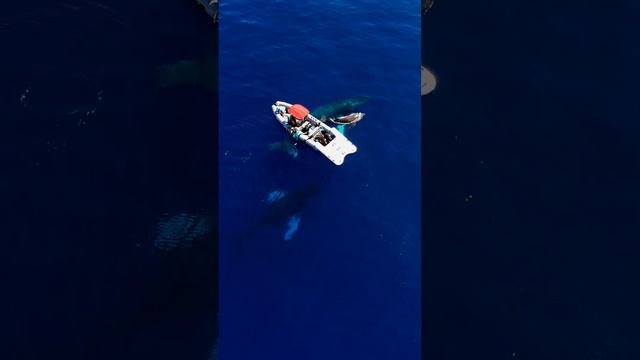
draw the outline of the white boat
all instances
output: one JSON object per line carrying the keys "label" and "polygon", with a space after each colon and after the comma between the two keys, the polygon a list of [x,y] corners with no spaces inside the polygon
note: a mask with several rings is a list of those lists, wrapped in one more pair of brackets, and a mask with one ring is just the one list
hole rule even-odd
{"label": "white boat", "polygon": [[357,147],[352,143],[339,131],[335,128],[328,125],[314,117],[304,106],[297,104],[291,104],[277,100],[272,106],[272,110],[277,120],[289,133],[296,140],[303,141],[313,148],[321,153],[336,165],[341,165],[347,155],[357,152]]}

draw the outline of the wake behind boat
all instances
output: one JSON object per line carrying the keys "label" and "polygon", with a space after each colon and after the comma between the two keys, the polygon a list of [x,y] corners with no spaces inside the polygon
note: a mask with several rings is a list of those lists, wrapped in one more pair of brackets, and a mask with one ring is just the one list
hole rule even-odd
{"label": "wake behind boat", "polygon": [[336,165],[341,165],[347,155],[357,152],[357,147],[353,144],[339,131],[335,128],[327,125],[310,114],[308,109],[299,104],[293,104],[277,101],[272,106],[272,110],[277,120],[289,133],[294,139],[303,141],[313,148],[321,153]]}

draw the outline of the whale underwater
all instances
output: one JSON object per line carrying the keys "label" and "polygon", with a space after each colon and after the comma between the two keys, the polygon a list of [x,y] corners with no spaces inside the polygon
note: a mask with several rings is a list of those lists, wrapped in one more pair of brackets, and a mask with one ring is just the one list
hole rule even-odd
{"label": "whale underwater", "polygon": [[318,194],[321,189],[319,182],[289,191],[281,190],[274,190],[270,191],[262,202],[266,204],[259,219],[254,224],[250,226],[235,240],[236,246],[242,248],[246,246],[246,242],[252,239],[263,230],[269,228],[280,227],[284,230],[282,238],[285,241],[292,240],[300,225],[303,211]]}
{"label": "whale underwater", "polygon": [[336,101],[323,105],[312,110],[311,114],[317,118],[323,121],[329,118],[334,118],[351,114],[358,108],[363,105],[368,101],[368,97],[364,96],[356,96],[358,97],[349,98],[342,100]]}
{"label": "whale underwater", "polygon": [[292,231],[291,227],[297,227],[300,221],[300,214],[306,207],[312,198],[314,198],[320,191],[321,187],[319,183],[315,183],[289,192],[277,190],[270,192],[266,200],[267,206],[257,226],[261,227],[284,224],[287,220],[289,227],[288,231]]}

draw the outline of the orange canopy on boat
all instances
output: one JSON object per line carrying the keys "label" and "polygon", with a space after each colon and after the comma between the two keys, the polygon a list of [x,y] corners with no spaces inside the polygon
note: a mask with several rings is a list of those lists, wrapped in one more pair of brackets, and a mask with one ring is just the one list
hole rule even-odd
{"label": "orange canopy on boat", "polygon": [[302,105],[298,104],[293,104],[290,108],[289,106],[288,112],[292,115],[297,119],[301,120],[305,118],[309,113],[309,110]]}

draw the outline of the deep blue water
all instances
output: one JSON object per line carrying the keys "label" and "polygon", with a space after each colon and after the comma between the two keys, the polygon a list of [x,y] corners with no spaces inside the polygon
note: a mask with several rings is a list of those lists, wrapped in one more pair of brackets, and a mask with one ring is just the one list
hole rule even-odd
{"label": "deep blue water", "polygon": [[624,359],[639,358],[637,324],[639,319],[637,285],[639,173],[637,86],[640,74],[637,66],[640,54],[637,44],[639,4],[633,1],[529,2],[437,1],[425,18],[423,56],[438,78],[438,89],[424,100],[425,186],[425,300],[425,355],[432,359]]}
{"label": "deep blue water", "polygon": [[[220,161],[220,358],[237,359],[419,359],[420,350],[420,199],[421,164],[420,77],[420,4],[414,1],[384,2],[347,1],[275,1],[269,2],[237,1],[220,4]],[[348,156],[340,168],[300,143],[296,159],[282,152],[267,152],[268,143],[284,140],[286,135],[271,113],[271,104],[278,100],[303,104],[311,109],[329,102],[362,95],[370,99],[360,110],[368,114],[354,129],[347,129],[347,135],[358,147],[358,152]],[[300,224],[290,241],[285,241],[286,216],[265,226],[254,227],[270,210],[265,199],[272,190],[291,192],[319,184],[320,189],[299,212]]]}
{"label": "deep blue water", "polygon": [[4,6],[0,14],[0,42],[3,48],[0,66],[0,148],[1,231],[3,275],[3,338],[0,357],[4,359],[178,359],[207,358],[216,335],[215,320],[216,246],[210,233],[192,241],[192,247],[166,253],[153,245],[166,229],[161,223],[177,224],[190,216],[210,218],[215,210],[215,137],[216,95],[198,88],[182,87],[159,91],[154,76],[156,67],[181,60],[198,59],[214,53],[216,35],[209,17],[192,2],[122,1],[101,2],[72,0],[64,2],[30,2]]}

